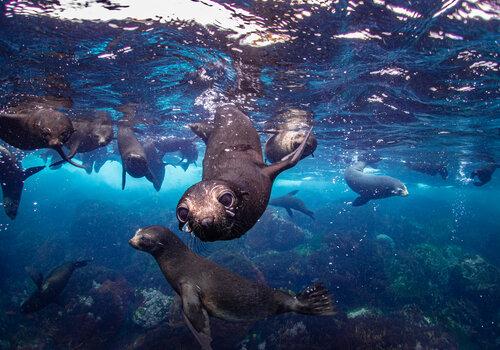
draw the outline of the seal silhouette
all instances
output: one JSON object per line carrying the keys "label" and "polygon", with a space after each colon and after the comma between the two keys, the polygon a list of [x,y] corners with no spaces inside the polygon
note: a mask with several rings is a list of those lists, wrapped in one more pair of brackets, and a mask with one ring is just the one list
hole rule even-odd
{"label": "seal silhouette", "polygon": [[51,303],[58,303],[58,298],[68,283],[70,278],[75,270],[87,265],[88,261],[71,261],[63,264],[57,267],[49,273],[48,277],[44,279],[40,272],[33,270],[28,271],[37,288],[21,306],[21,311],[24,313],[31,313],[36,312],[44,308]]}
{"label": "seal silhouette", "polygon": [[405,163],[406,167],[415,171],[434,176],[439,174],[442,178],[444,180],[448,178],[448,171],[445,165],[440,163],[424,162],[415,162],[409,161]]}
{"label": "seal silhouette", "polygon": [[27,178],[37,173],[46,167],[44,166],[39,166],[33,167],[23,170],[21,165],[14,154],[6,148],[0,145],[0,182],[3,194],[3,207],[8,217],[13,220],[17,215],[18,208],[20,203],[24,182]]}
{"label": "seal silhouette", "polygon": [[474,185],[479,187],[484,185],[490,181],[491,181],[492,176],[493,174],[499,166],[495,163],[490,163],[478,168],[471,172],[470,179],[473,180],[477,177],[477,181],[473,181]]}
{"label": "seal silhouette", "polygon": [[298,192],[298,190],[294,190],[283,196],[270,199],[269,205],[285,208],[289,216],[293,217],[292,209],[301,212],[309,217],[314,220],[314,212],[308,209],[307,208],[304,202],[296,197],[295,196]]}
{"label": "seal silhouette", "polygon": [[26,96],[24,100],[18,104],[8,107],[0,112],[0,138],[10,145],[22,150],[32,150],[44,148],[52,148],[67,162],[75,166],[82,168],[82,166],[72,161],[64,152],[62,147],[69,139],[73,133],[74,129],[71,121],[66,115],[57,109],[71,107],[71,101],[63,98],[51,97]]}
{"label": "seal silhouette", "polygon": [[409,193],[405,185],[399,180],[393,177],[369,174],[363,172],[368,163],[364,161],[358,161],[347,168],[344,174],[346,182],[351,189],[360,195],[352,203],[353,206],[360,206],[365,204],[372,199],[379,199],[394,196],[407,196]]}
{"label": "seal silhouette", "polygon": [[200,123],[190,125],[191,129],[206,143],[206,150],[203,162],[203,173],[202,180],[189,188],[180,199],[176,210],[179,227],[193,233],[203,241],[230,240],[240,237],[254,225],[264,212],[268,203],[273,182],[278,175],[285,170],[295,166],[302,156],[307,142],[308,136],[296,150],[277,163],[266,165],[263,160],[262,151],[259,137],[256,130],[248,117],[233,105],[224,105],[216,109],[215,117],[212,124]]}
{"label": "seal silhouette", "polygon": [[203,349],[211,349],[211,340],[209,316],[231,321],[250,321],[262,319],[266,317],[289,312],[311,315],[334,315],[334,307],[326,289],[320,284],[315,284],[296,295],[247,280],[216,264],[194,253],[174,234],[169,230],[161,226],[150,226],[138,230],[129,242],[133,248],[150,253],[155,259],[169,284],[181,298],[184,318],[188,326],[201,345]]}

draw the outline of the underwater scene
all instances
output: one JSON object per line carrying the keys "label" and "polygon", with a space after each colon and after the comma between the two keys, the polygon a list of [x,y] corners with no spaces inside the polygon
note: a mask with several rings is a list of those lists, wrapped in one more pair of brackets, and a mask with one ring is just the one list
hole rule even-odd
{"label": "underwater scene", "polygon": [[0,9],[0,350],[9,349],[416,349],[500,349],[500,77],[499,72],[500,4],[494,0],[63,0],[3,0]]}

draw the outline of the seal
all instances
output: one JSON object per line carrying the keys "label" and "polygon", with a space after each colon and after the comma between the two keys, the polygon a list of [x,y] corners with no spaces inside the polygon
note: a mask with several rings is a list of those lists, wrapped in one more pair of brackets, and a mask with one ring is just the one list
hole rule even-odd
{"label": "seal", "polygon": [[122,162],[122,191],[125,187],[127,173],[134,178],[140,178],[145,177],[152,183],[158,192],[161,184],[154,176],[149,166],[148,157],[144,148],[137,138],[132,128],[132,120],[134,119],[136,112],[136,106],[129,104],[120,107],[120,111],[124,114],[123,118],[119,121],[118,128],[118,134],[117,138],[118,148]]}
{"label": "seal", "polygon": [[498,165],[494,163],[490,163],[486,165],[471,172],[470,179],[474,180],[477,176],[477,181],[473,181],[474,185],[479,187],[484,185],[490,181],[491,181],[492,176],[495,171],[498,167]]}
{"label": "seal", "polygon": [[364,169],[367,165],[367,163],[363,161],[357,161],[346,169],[344,175],[346,182],[351,189],[360,195],[352,203],[353,206],[360,206],[365,204],[372,199],[380,199],[395,196],[407,196],[409,193],[405,185],[399,180],[392,177],[368,174],[363,173]]}
{"label": "seal", "polygon": [[440,163],[420,162],[415,162],[407,161],[405,163],[406,167],[412,170],[429,175],[434,176],[439,174],[445,181],[448,177],[448,171],[445,165]]}
{"label": "seal", "polygon": [[71,136],[74,130],[71,120],[64,114],[57,109],[62,108],[68,108],[71,104],[70,100],[53,97],[41,97],[31,96],[15,106],[8,107],[0,112],[0,138],[12,146],[22,150],[32,150],[44,148],[52,148],[67,162],[73,165],[81,168],[82,166],[70,160],[62,148],[63,144],[67,142]]}
{"label": "seal", "polygon": [[180,157],[180,161],[176,164],[170,164],[174,166],[179,165],[185,172],[191,164],[196,164],[198,157],[198,151],[193,139],[188,139],[171,136],[160,136],[156,141],[156,147],[160,153],[160,154],[164,155],[167,153],[179,152]]}
{"label": "seal", "polygon": [[306,145],[307,139],[293,152],[279,162],[266,166],[263,159],[259,135],[248,117],[233,105],[224,105],[216,109],[213,124],[201,123],[190,125],[191,129],[206,143],[206,150],[203,162],[203,173],[201,181],[187,189],[179,201],[176,212],[180,228],[193,233],[203,241],[230,240],[241,236],[254,226],[267,207],[273,182],[280,173],[296,165],[303,153]]}
{"label": "seal", "polygon": [[[266,158],[269,162],[273,163],[277,162],[295,150],[301,145],[305,138],[308,130],[312,127],[312,113],[298,109],[290,109],[274,118],[266,124],[266,132],[275,134],[265,143],[265,152]],[[305,149],[302,158],[306,157],[313,154],[317,147],[317,139],[312,132],[307,141]]]}
{"label": "seal", "polygon": [[45,168],[45,166],[39,166],[33,167],[23,170],[21,165],[14,154],[9,150],[0,145],[0,182],[3,194],[3,207],[8,217],[13,220],[17,215],[25,180]]}
{"label": "seal", "polygon": [[283,313],[292,312],[309,315],[333,315],[335,311],[327,291],[320,283],[307,288],[303,292],[296,295],[245,279],[218,265],[209,260],[194,253],[174,234],[169,230],[161,226],[150,226],[138,230],[129,242],[132,247],[150,254],[154,257],[165,277],[176,293],[181,297],[183,315],[188,326],[201,345],[203,349],[211,349],[211,340],[209,316],[231,321],[252,321]]}
{"label": "seal", "polygon": [[68,282],[74,271],[79,268],[86,266],[89,261],[74,261],[65,263],[57,267],[49,273],[48,277],[45,280],[40,272],[33,270],[27,270],[30,276],[37,287],[37,289],[29,296],[27,300],[22,303],[20,311],[27,314],[37,312],[52,303],[58,303],[58,299]]}
{"label": "seal", "polygon": [[[68,158],[73,158],[78,153],[84,153],[93,151],[99,148],[107,146],[113,140],[113,131],[111,119],[107,113],[103,111],[95,111],[95,118],[89,119],[82,118],[71,120],[75,131],[64,145],[69,149]],[[62,163],[62,160],[51,165],[52,168]]]}
{"label": "seal", "polygon": [[296,197],[295,196],[298,192],[298,190],[294,190],[283,196],[271,199],[269,203],[270,205],[285,208],[289,216],[293,217],[292,209],[303,213],[309,217],[314,220],[314,213],[307,208],[304,202]]}

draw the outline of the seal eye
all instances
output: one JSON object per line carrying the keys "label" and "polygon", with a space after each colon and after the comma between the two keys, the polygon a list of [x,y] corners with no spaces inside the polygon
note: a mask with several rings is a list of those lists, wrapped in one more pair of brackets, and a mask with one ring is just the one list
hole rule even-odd
{"label": "seal eye", "polygon": [[177,210],[177,217],[179,221],[183,223],[187,222],[188,218],[189,211],[187,208],[183,207],[179,207]]}
{"label": "seal eye", "polygon": [[224,193],[220,196],[219,196],[218,200],[224,207],[228,208],[232,206],[234,201],[234,197],[232,193],[228,192]]}

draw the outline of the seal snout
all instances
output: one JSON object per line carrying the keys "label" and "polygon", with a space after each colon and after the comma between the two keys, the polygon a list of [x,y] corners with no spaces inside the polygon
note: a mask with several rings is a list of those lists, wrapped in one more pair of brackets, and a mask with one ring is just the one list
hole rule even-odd
{"label": "seal snout", "polygon": [[206,217],[201,220],[201,225],[205,228],[207,229],[211,227],[214,223],[214,218],[212,217]]}

